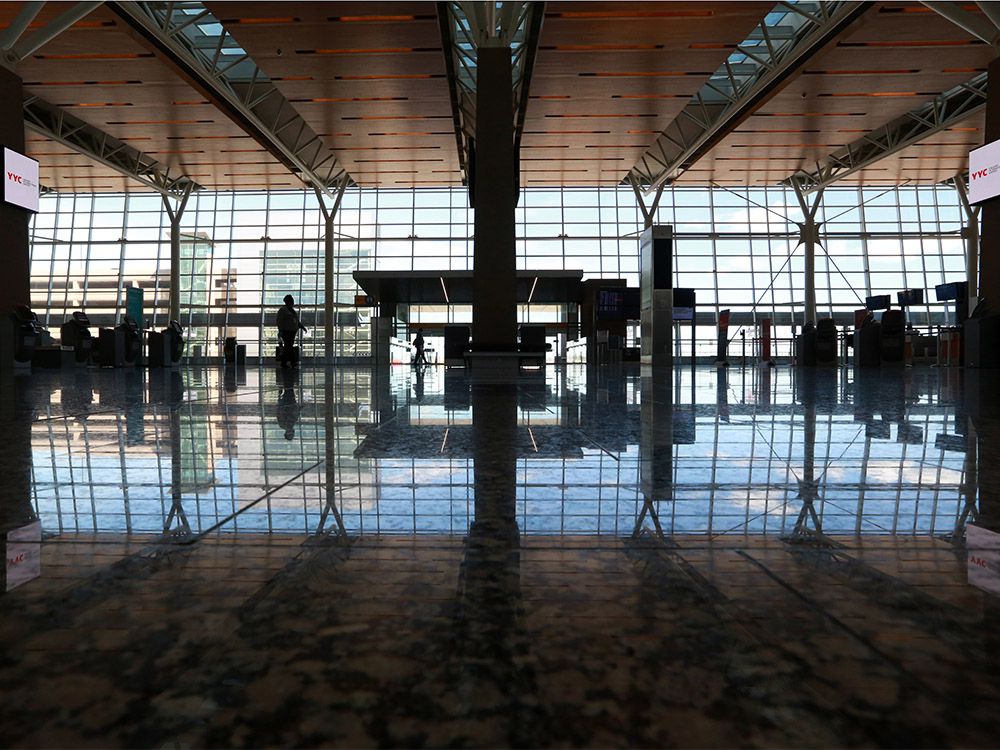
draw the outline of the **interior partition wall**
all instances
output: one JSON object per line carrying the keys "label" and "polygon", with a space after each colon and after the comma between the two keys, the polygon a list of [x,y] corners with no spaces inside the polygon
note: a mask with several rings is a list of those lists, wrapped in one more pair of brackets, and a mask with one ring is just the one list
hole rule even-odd
{"label": "interior partition wall", "polygon": [[[181,322],[190,330],[188,356],[216,357],[224,337],[235,334],[253,356],[271,351],[275,340],[274,313],[285,294],[292,293],[311,332],[302,342],[304,357],[323,353],[323,219],[314,194],[303,191],[255,192],[203,192],[193,194],[181,221]],[[752,320],[766,316],[775,322],[779,356],[789,354],[792,325],[802,322],[804,266],[797,240],[798,201],[785,188],[670,188],[664,190],[656,220],[675,227],[675,286],[696,288],[698,308],[696,354],[709,357],[715,352],[715,325],[720,309],[732,310],[734,339],[744,326],[752,339]],[[910,311],[916,326],[947,323],[946,306],[932,301],[934,285],[965,278],[960,199],[951,186],[827,189],[817,219],[823,223],[822,248],[816,252],[817,311],[846,324],[867,296],[917,287],[927,290],[925,304]],[[32,303],[45,324],[54,330],[74,310],[85,309],[95,325],[114,325],[124,309],[126,287],[144,288],[146,325],[157,329],[167,324],[169,284],[169,221],[158,194],[48,194],[31,225]],[[335,221],[335,354],[346,359],[369,357],[368,309],[354,307],[354,271],[470,270],[472,262],[472,215],[464,188],[445,189],[352,189],[346,193]],[[585,278],[619,278],[638,286],[641,216],[630,188],[523,189],[516,211],[518,269],[582,270]],[[544,319],[544,311],[521,310],[521,318]],[[681,354],[690,354],[689,336],[683,335]]]}

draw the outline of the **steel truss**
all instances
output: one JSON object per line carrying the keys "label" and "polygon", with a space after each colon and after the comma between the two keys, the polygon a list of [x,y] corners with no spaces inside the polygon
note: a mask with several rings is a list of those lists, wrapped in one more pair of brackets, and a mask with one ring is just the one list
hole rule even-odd
{"label": "steel truss", "polygon": [[184,174],[172,174],[155,159],[35,96],[28,96],[24,102],[24,125],[33,131],[81,154],[123,175],[138,181],[162,195],[179,199],[192,190],[199,190],[203,188]]}
{"label": "steel truss", "polygon": [[841,2],[822,0],[810,0],[802,2],[779,2],[715,72],[674,120],[669,124],[630,172],[626,182],[638,184],[648,193],[673,180],[703,156],[764,102],[795,73],[872,6],[872,2]]}
{"label": "steel truss", "polygon": [[[167,197],[179,198],[186,192],[201,189],[200,185],[184,175],[171,175],[169,168],[164,170],[158,161],[95,127],[34,95],[27,95],[23,104],[23,114],[26,127],[125,176],[138,181]],[[26,33],[45,3],[41,2],[25,2],[11,24],[0,33],[0,64],[16,73],[18,63],[35,52],[99,6],[102,2],[83,2],[62,5],[65,9],[42,27]],[[41,193],[56,192],[52,187],[42,186]]]}
{"label": "steel truss", "polygon": [[12,66],[29,56],[102,4],[101,0],[73,3],[59,3],[64,11],[40,28],[25,36],[25,32],[46,2],[25,2],[17,15],[10,25],[0,33],[0,46],[5,64]]}
{"label": "steel truss", "polygon": [[544,13],[544,2],[503,2],[499,4],[476,2],[439,2],[437,8],[447,69],[460,166],[463,173],[463,183],[469,185],[469,163],[475,137],[476,74],[478,48],[482,45],[510,45],[511,53],[515,130],[515,153],[519,148],[528,100],[528,91]]}
{"label": "steel truss", "polygon": [[334,155],[219,20],[200,2],[114,2],[107,5],[122,21],[135,30],[156,50],[169,58],[202,93],[305,183],[322,191],[334,199],[346,172]]}
{"label": "steel truss", "polygon": [[983,73],[970,80],[947,91],[920,107],[907,113],[876,129],[829,155],[811,171],[800,170],[781,183],[796,187],[804,193],[827,187],[838,180],[868,167],[882,159],[942,130],[953,126],[982,110],[986,105],[988,75]]}

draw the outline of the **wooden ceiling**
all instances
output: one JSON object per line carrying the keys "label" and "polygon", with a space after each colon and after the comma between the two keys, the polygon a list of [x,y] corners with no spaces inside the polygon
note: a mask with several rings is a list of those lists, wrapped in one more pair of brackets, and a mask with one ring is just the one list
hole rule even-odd
{"label": "wooden ceiling", "polygon": [[[33,94],[157,159],[165,166],[181,172],[207,188],[288,188],[302,185],[288,170],[140,43],[105,8],[99,8],[17,66],[27,94]],[[28,154],[40,161],[42,184],[60,191],[145,191],[149,188],[29,130],[26,134]],[[47,3],[33,25],[41,26],[64,9],[57,3]],[[22,3],[0,3],[0,21],[6,26]]]}
{"label": "wooden ceiling", "polygon": [[[461,184],[445,63],[434,2],[212,2],[208,5],[361,186],[428,187]],[[773,6],[773,2],[551,2],[547,4],[531,84],[521,152],[523,186],[616,185],[732,50]],[[916,2],[878,4],[680,178],[678,184],[772,185],[851,141],[984,70],[992,55],[991,49]],[[300,188],[300,181],[128,30],[110,11],[101,7],[16,66],[26,90],[144,152],[210,189]],[[968,150],[982,143],[981,114],[846,179],[852,183],[937,182],[963,170]],[[40,161],[42,183],[61,191],[144,191],[148,188],[28,130],[28,153]],[[0,2],[0,29],[19,12],[22,2]],[[32,26],[40,27],[66,7],[48,2]]]}
{"label": "wooden ceiling", "polygon": [[[814,169],[817,160],[984,71],[994,54],[989,47],[918,3],[882,3],[875,6],[840,39],[812,60],[804,70],[678,180],[678,184],[694,184],[759,185],[774,184],[800,169]],[[846,178],[845,183],[897,184],[909,181],[925,183],[942,181],[967,168],[967,151],[982,144],[983,117],[981,113]]]}
{"label": "wooden ceiling", "polygon": [[773,6],[772,2],[682,2],[660,3],[634,2],[548,2],[531,84],[522,145],[522,184],[544,186],[563,184],[610,185],[618,183],[717,68]]}

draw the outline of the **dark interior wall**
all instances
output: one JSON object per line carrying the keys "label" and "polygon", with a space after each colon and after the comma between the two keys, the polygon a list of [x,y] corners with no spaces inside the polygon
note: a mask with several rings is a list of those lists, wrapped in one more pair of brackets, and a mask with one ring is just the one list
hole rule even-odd
{"label": "dark interior wall", "polygon": [[[0,249],[3,271],[0,275],[0,314],[6,314],[15,304],[30,304],[29,281],[29,226],[30,212],[0,200]],[[0,101],[8,102],[7,113],[0,118],[0,145],[23,154],[25,150],[25,141],[23,111],[20,104],[23,100],[22,81],[17,75],[0,66]]]}

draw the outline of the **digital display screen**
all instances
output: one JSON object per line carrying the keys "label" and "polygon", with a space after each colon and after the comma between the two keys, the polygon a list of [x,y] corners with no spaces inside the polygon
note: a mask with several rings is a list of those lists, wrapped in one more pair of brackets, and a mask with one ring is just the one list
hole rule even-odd
{"label": "digital display screen", "polygon": [[898,304],[903,307],[915,305],[919,305],[923,303],[923,289],[910,289],[897,292],[897,296]]}
{"label": "digital display screen", "polygon": [[871,311],[884,310],[888,309],[891,305],[891,299],[890,295],[879,295],[866,297],[866,308]]}
{"label": "digital display screen", "polygon": [[936,301],[953,301],[965,297],[967,293],[967,282],[953,282],[941,284],[935,287]]}
{"label": "digital display screen", "polygon": [[678,321],[693,321],[696,302],[696,294],[694,289],[684,288],[675,288],[673,291],[673,320]]}
{"label": "digital display screen", "polygon": [[996,141],[973,150],[969,154],[969,176],[968,195],[970,203],[974,204],[994,197],[1000,194],[1000,141]]}
{"label": "digital display screen", "polygon": [[39,180],[39,163],[35,160],[4,147],[4,200],[8,203],[19,206],[34,212],[38,212],[39,206],[40,185]]}
{"label": "digital display screen", "polygon": [[640,318],[640,293],[638,288],[617,287],[598,290],[597,319],[605,321],[620,320],[636,320]]}

